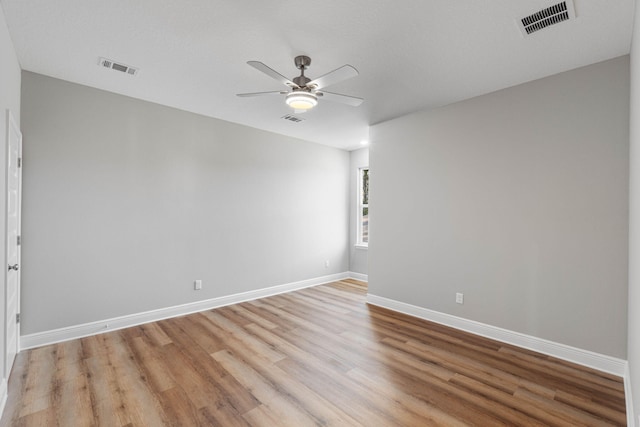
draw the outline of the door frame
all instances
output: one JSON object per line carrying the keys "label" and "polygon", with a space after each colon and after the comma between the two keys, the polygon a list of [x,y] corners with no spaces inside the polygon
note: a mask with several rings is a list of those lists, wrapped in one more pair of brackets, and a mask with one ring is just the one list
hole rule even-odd
{"label": "door frame", "polygon": [[[4,358],[5,362],[4,371],[5,378],[9,378],[13,360],[9,360],[10,349],[15,349],[16,356],[20,350],[20,324],[16,319],[16,322],[9,322],[9,312],[10,300],[9,302],[8,275],[9,238],[8,225],[9,189],[9,177],[11,162],[10,141],[14,132],[17,137],[17,157],[15,165],[17,169],[17,177],[18,181],[17,186],[17,236],[21,236],[21,216],[22,194],[22,170],[21,166],[22,150],[22,134],[10,110],[6,110],[6,141],[5,151],[6,155],[5,162],[5,222],[4,227],[5,235],[4,294],[5,298]],[[17,284],[16,295],[16,314],[20,314],[21,284],[21,244],[15,242],[17,246],[16,251],[16,262],[18,265],[18,270],[11,273],[16,275]],[[9,325],[15,325],[16,329],[12,335],[9,330]],[[9,338],[15,334],[15,342],[9,344]]]}

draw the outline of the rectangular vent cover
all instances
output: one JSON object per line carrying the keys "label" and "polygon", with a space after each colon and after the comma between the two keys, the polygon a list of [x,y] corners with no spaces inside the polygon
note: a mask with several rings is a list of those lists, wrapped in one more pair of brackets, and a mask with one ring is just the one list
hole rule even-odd
{"label": "rectangular vent cover", "polygon": [[524,35],[528,35],[552,25],[575,18],[575,11],[572,0],[566,0],[530,15],[517,21],[519,26]]}
{"label": "rectangular vent cover", "polygon": [[298,123],[304,120],[296,116],[291,114],[287,114],[287,115],[281,117],[282,119],[297,123]]}
{"label": "rectangular vent cover", "polygon": [[112,60],[100,57],[99,61],[99,65],[107,68],[122,72],[129,75],[136,75],[140,71],[136,68],[116,62]]}

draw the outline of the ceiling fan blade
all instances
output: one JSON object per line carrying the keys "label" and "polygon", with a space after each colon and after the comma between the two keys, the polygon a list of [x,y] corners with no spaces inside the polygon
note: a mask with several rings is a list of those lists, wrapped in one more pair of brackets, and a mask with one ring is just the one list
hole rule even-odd
{"label": "ceiling fan blade", "polygon": [[356,107],[362,104],[364,100],[360,98],[347,95],[335,93],[324,91],[315,93],[328,101],[336,102]]}
{"label": "ceiling fan blade", "polygon": [[237,94],[237,96],[242,97],[251,97],[267,95],[285,94],[289,93],[286,91],[269,91],[265,92],[245,93]]}
{"label": "ceiling fan blade", "polygon": [[307,83],[306,86],[310,88],[316,89],[320,89],[324,87],[332,85],[342,81],[356,76],[360,73],[353,67],[349,65],[345,65],[341,67],[315,79]]}
{"label": "ceiling fan blade", "polygon": [[248,61],[247,64],[266,74],[276,80],[290,87],[296,89],[300,87],[297,84],[261,62],[257,61]]}

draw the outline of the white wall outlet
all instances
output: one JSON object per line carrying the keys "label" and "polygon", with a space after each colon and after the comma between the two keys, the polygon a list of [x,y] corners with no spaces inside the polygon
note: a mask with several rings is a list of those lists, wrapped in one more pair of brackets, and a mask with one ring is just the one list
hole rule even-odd
{"label": "white wall outlet", "polygon": [[456,293],[456,303],[461,304],[463,304],[464,300],[464,298],[463,293]]}
{"label": "white wall outlet", "polygon": [[201,290],[202,288],[202,280],[195,280],[194,283],[194,290]]}
{"label": "white wall outlet", "polygon": [[330,264],[330,261],[329,260],[325,260],[325,268],[329,268]]}

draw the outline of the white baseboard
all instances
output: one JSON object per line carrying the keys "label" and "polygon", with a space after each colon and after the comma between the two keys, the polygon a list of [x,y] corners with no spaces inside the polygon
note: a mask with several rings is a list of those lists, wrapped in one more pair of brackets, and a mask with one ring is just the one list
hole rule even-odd
{"label": "white baseboard", "polygon": [[112,331],[160,320],[212,309],[238,303],[289,292],[344,279],[351,277],[350,273],[344,272],[315,278],[236,294],[199,301],[160,309],[98,321],[47,331],[20,336],[20,349],[23,350],[66,341]]}
{"label": "white baseboard", "polygon": [[624,377],[627,361],[609,356],[581,349],[497,327],[439,312],[405,303],[374,295],[368,294],[367,299],[368,303],[451,327],[495,340],[541,353],[615,375]]}
{"label": "white baseboard", "polygon": [[366,274],[359,273],[349,271],[351,272],[348,272],[349,277],[353,279],[359,280],[364,282],[368,282],[368,275]]}
{"label": "white baseboard", "polygon": [[634,416],[634,412],[632,390],[630,371],[628,361],[625,364],[624,377],[624,384],[626,404],[627,424],[628,427],[633,427],[635,426],[640,427],[640,420],[637,425]]}

